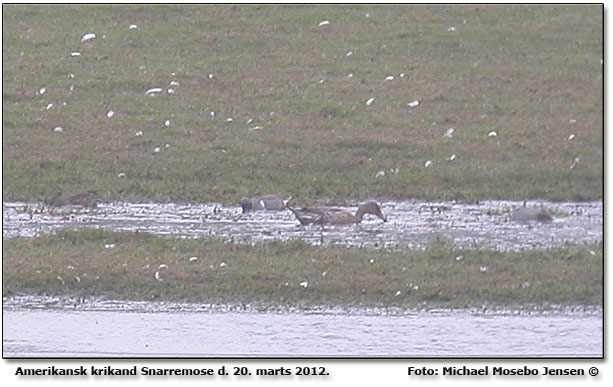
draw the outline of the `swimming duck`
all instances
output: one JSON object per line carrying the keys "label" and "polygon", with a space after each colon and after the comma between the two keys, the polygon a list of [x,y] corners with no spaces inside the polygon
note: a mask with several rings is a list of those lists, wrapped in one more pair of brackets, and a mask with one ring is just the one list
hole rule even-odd
{"label": "swimming duck", "polygon": [[287,208],[287,204],[291,198],[284,199],[279,195],[266,195],[250,198],[242,198],[239,203],[242,208],[242,212],[245,213],[249,211],[268,210],[283,210]]}
{"label": "swimming duck", "polygon": [[328,207],[323,207],[305,208],[300,210],[289,207],[287,207],[303,225],[310,224],[353,224],[361,222],[362,219],[365,214],[371,214],[377,216],[386,222],[387,218],[383,215],[379,206],[376,202],[370,201],[359,206],[355,214],[355,215],[341,209]]}
{"label": "swimming duck", "polygon": [[514,210],[511,214],[511,220],[519,222],[537,221],[544,222],[551,222],[553,219],[549,210],[544,208],[528,208],[524,207]]}
{"label": "swimming duck", "polygon": [[77,205],[85,207],[96,207],[97,205],[98,199],[96,191],[90,191],[88,192],[83,192],[74,194],[68,193],[59,193],[46,201],[46,205],[57,207],[71,205]]}

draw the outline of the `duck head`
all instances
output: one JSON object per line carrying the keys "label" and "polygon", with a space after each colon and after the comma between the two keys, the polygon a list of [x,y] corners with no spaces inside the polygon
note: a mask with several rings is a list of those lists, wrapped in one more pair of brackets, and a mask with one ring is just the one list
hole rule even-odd
{"label": "duck head", "polygon": [[387,218],[382,212],[378,204],[374,201],[370,201],[363,204],[359,206],[356,215],[356,216],[360,222],[365,214],[371,214],[377,216],[385,222],[387,222]]}
{"label": "duck head", "polygon": [[251,200],[245,197],[243,197],[240,201],[239,203],[242,208],[242,212],[244,213],[252,209],[252,205]]}

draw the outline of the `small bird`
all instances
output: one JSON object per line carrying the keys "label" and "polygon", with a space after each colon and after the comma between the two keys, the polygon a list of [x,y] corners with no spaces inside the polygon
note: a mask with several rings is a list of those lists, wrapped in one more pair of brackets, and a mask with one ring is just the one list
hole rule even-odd
{"label": "small bird", "polygon": [[250,211],[267,210],[285,210],[289,201],[291,200],[291,196],[287,199],[283,199],[280,195],[266,195],[250,198],[243,197],[239,203],[242,208],[242,212],[245,213]]}
{"label": "small bird", "polygon": [[303,225],[310,224],[355,224],[361,222],[365,214],[371,214],[377,216],[385,222],[388,220],[383,214],[378,204],[374,201],[370,201],[359,206],[355,214],[352,214],[344,210],[328,207],[318,207],[298,209],[287,207]]}

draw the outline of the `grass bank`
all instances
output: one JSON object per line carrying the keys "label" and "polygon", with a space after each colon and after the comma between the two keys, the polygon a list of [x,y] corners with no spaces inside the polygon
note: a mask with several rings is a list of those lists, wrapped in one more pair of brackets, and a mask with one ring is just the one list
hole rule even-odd
{"label": "grass bank", "polygon": [[11,239],[3,241],[3,296],[19,293],[105,297],[111,299],[185,301],[195,302],[241,304],[246,303],[265,308],[287,307],[334,306],[372,307],[379,306],[408,308],[423,307],[479,307],[485,305],[508,307],[536,304],[601,305],[603,292],[602,269],[603,245],[579,246],[543,251],[512,252],[504,253],[487,250],[462,251],[438,246],[423,252],[405,251],[378,251],[337,247],[313,247],[301,242],[279,242],[250,246],[226,244],[216,239],[207,238],[188,240],[131,233],[114,233],[99,231],[62,232],[61,234],[30,239]]}
{"label": "grass bank", "polygon": [[[234,204],[240,197],[280,191],[298,198],[362,199],[372,197],[473,200],[488,198],[513,199],[590,200],[603,198],[603,6],[596,5],[114,5],[3,5],[3,200],[41,200],[61,191],[99,190],[104,200],[201,202],[214,200]],[[163,92],[146,97],[145,90],[160,87]],[[96,33],[93,39],[80,41],[86,33]]]}

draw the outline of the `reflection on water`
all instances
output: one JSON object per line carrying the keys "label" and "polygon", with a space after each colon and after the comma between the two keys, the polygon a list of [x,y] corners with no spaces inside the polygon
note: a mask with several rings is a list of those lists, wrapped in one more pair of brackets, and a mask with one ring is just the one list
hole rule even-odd
{"label": "reflection on water", "polygon": [[6,357],[288,357],[601,357],[603,352],[602,310],[572,312],[567,310],[555,312],[503,312],[487,313],[471,311],[405,311],[401,313],[377,314],[373,311],[292,313],[260,313],[252,311],[233,312],[221,307],[183,304],[103,302],[89,306],[63,304],[53,300],[33,302],[5,299],[3,315],[3,350]]}
{"label": "reflection on water", "polygon": [[[389,220],[386,224],[368,215],[361,224],[346,226],[301,226],[289,211],[242,213],[240,207],[226,207],[213,203],[204,204],[114,203],[102,204],[96,209],[63,208],[50,211],[44,205],[33,203],[3,203],[3,238],[30,237],[63,229],[100,228],[116,231],[137,231],[184,237],[219,236],[231,242],[244,243],[255,243],[263,241],[301,239],[312,244],[339,244],[358,247],[423,249],[431,243],[448,243],[458,247],[471,248],[487,247],[502,250],[545,248],[567,244],[595,243],[602,240],[603,228],[602,202],[578,203],[528,203],[528,206],[546,205],[554,211],[554,221],[550,223],[517,223],[509,220],[509,212],[514,208],[520,207],[523,203],[506,201],[488,201],[477,204],[462,204],[451,202],[430,202],[407,201],[382,203],[382,210]],[[355,211],[356,207],[348,207],[348,211]]]}

